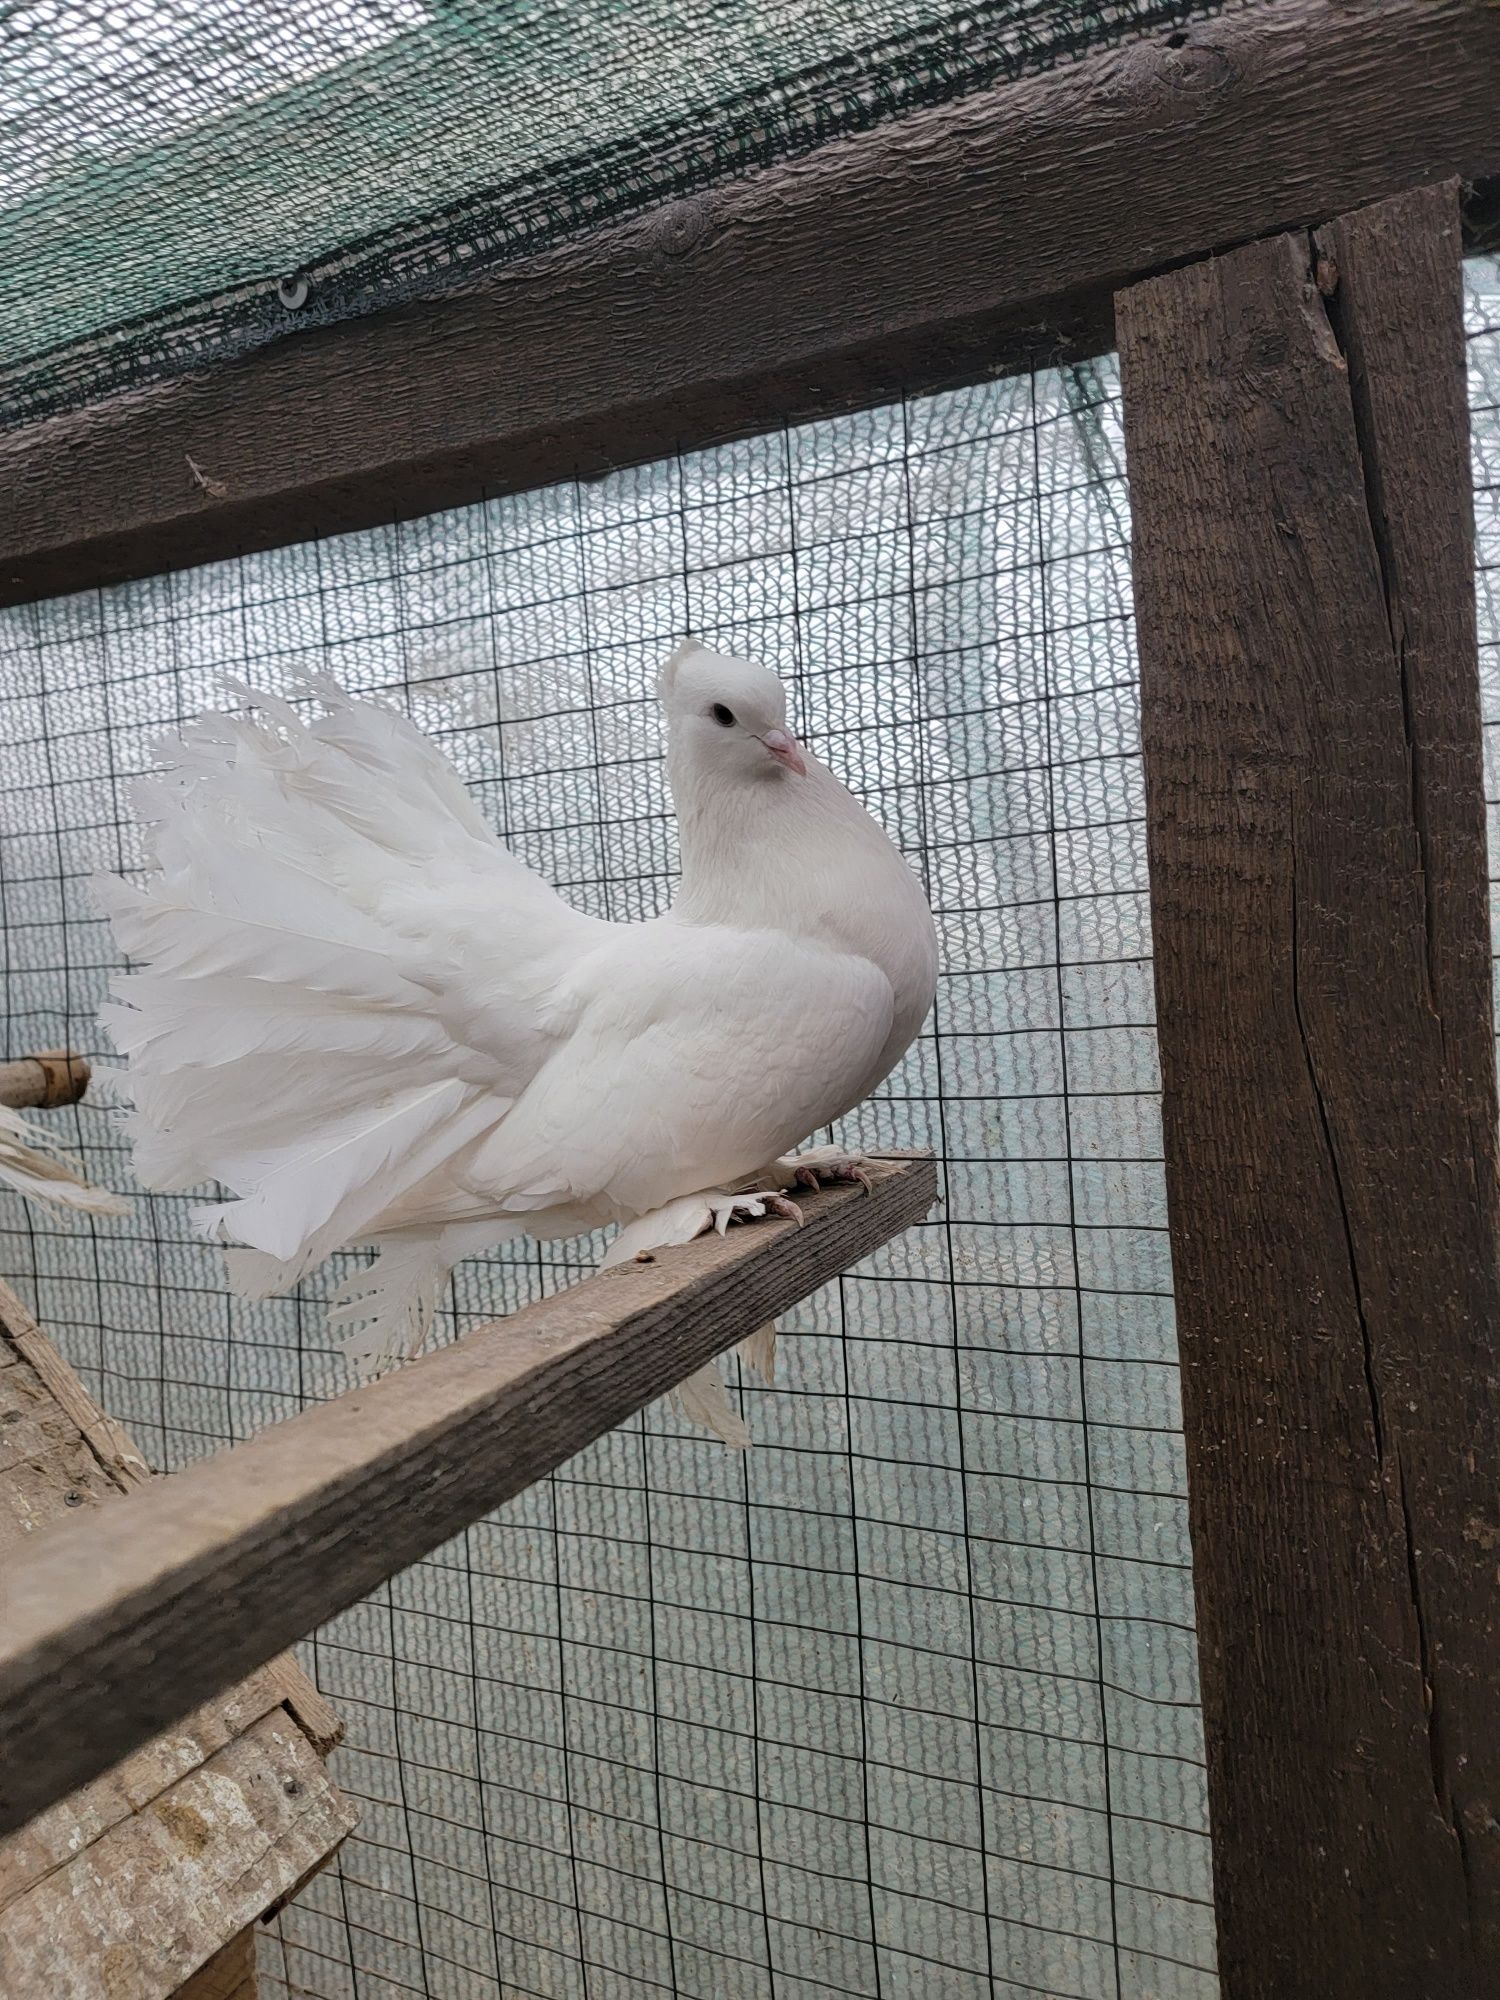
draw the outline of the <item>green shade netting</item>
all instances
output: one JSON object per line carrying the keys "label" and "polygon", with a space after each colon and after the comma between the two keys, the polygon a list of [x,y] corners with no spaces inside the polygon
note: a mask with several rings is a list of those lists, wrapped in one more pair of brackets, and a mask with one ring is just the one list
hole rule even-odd
{"label": "green shade netting", "polygon": [[1000,0],[962,7],[931,0],[634,0],[504,0],[19,0],[0,0],[0,421],[21,422],[237,352],[294,329],[384,306],[894,115],[1219,10],[1224,0]]}

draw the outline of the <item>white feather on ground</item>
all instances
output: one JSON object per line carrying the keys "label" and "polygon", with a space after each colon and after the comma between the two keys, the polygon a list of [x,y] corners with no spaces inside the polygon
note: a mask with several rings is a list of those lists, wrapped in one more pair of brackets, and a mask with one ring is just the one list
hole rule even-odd
{"label": "white feather on ground", "polygon": [[[138,785],[137,808],[153,825],[158,872],[143,890],[106,875],[97,884],[121,949],[142,968],[119,981],[102,1018],[128,1062],[136,1172],[148,1187],[183,1189],[218,1180],[233,1198],[195,1211],[204,1233],[231,1244],[231,1281],[253,1293],[284,1288],[340,1246],[375,1244],[378,1261],[343,1291],[331,1319],[355,1328],[350,1350],[361,1364],[383,1366],[420,1345],[453,1262],[522,1232],[545,1239],[621,1224],[613,1255],[693,1234],[734,1210],[730,1195],[805,1140],[857,1105],[899,1060],[928,1012],[937,972],[934,930],[919,884],[883,832],[838,781],[787,734],[784,688],[771,672],[685,642],[660,678],[682,855],[682,882],[670,912],[642,924],[611,924],[576,912],[498,841],[446,758],[406,720],[319,677],[305,684],[317,711],[306,719],[283,698],[240,690],[258,717],[205,716],[168,747],[169,770]],[[744,1441],[714,1368],[684,1388],[692,1414],[735,1442]],[[766,1332],[753,1336],[755,1364],[770,1372]]]}
{"label": "white feather on ground", "polygon": [[0,1106],[0,1182],[26,1197],[66,1211],[103,1216],[128,1214],[131,1205],[125,1197],[93,1186],[84,1177],[82,1163],[59,1146],[48,1132],[8,1107]]}

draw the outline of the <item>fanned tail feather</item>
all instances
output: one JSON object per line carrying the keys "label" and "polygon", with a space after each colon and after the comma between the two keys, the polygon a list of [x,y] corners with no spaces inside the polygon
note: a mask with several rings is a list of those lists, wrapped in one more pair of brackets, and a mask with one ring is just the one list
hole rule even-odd
{"label": "fanned tail feather", "polygon": [[738,1344],[738,1352],[746,1364],[758,1374],[766,1386],[774,1386],[777,1329],[774,1323],[767,1323]]}
{"label": "fanned tail feather", "polygon": [[[182,1190],[217,1181],[233,1199],[199,1205],[193,1220],[213,1240],[245,1246],[233,1261],[234,1283],[254,1293],[282,1289],[339,1246],[383,1237],[408,1221],[442,1230],[448,1166],[501,1122],[543,1057],[534,996],[550,990],[551,976],[531,971],[536,956],[572,950],[584,920],[503,848],[443,753],[400,716],[374,702],[354,701],[323,675],[299,684],[318,706],[307,717],[280,695],[230,685],[257,715],[204,715],[161,748],[168,767],[134,787],[138,811],[151,826],[158,873],[142,888],[110,875],[97,878],[96,895],[135,971],[120,978],[101,1017],[130,1069],[122,1087],[138,1177],[150,1188]],[[422,1321],[431,1284],[406,1246],[384,1258],[369,1318],[386,1344],[388,1327]]]}
{"label": "fanned tail feather", "polygon": [[673,1393],[673,1399],[685,1418],[717,1435],[730,1449],[746,1450],[751,1442],[750,1432],[730,1403],[717,1363],[710,1362],[683,1381]]}

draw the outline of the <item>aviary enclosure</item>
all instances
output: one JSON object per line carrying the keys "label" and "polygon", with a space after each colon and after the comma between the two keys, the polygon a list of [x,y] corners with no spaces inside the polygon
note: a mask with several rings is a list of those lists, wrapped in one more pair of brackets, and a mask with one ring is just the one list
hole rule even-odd
{"label": "aviary enclosure", "polygon": [[[440,1315],[444,1342],[528,1306],[517,1386],[499,1327],[375,1395],[350,1391],[312,1284],[256,1305],[235,1296],[176,1195],[72,1227],[16,1196],[0,1199],[0,1272],[162,1481],[7,1549],[0,1581],[1,1966],[6,1994],[503,2000],[1369,2000],[1500,1996],[1495,1096],[1481,733],[1500,717],[1500,265],[1487,250],[1500,164],[1500,12],[1462,0],[750,11],[704,40],[693,9],[647,8],[634,50],[610,38],[609,9],[561,9],[533,45],[475,11],[338,4],[308,25],[268,14],[212,83],[206,17],[191,117],[22,190],[0,243],[54,243],[49,304],[9,258],[11,430],[0,439],[0,907],[8,1058],[59,1048],[107,1059],[94,1015],[117,964],[87,877],[143,859],[128,785],[230,676],[284,688],[311,668],[397,703],[442,745],[509,844],[583,909],[621,919],[664,907],[676,864],[650,688],[683,632],[779,667],[802,735],[864,798],[921,870],[943,938],[938,1005],[906,1063],[842,1133],[875,1153],[936,1155],[941,1203],[909,1157],[865,1196],[819,1195],[808,1228],[758,1223],[569,1303],[593,1259],[544,1246],[463,1264]],[[346,1734],[329,1767],[356,1827],[237,1959],[148,1959],[178,1847],[92,1913],[67,1964],[29,1933],[47,1877],[22,1843],[73,1791],[291,1644]],[[754,1446],[731,1454],[656,1399],[774,1309],[786,1354],[775,1389],[734,1376]],[[211,156],[249,161],[200,229],[151,244],[152,205]],[[101,1185],[130,1189],[119,1130],[91,1095],[51,1119]],[[518,108],[502,201],[474,107],[503,81]],[[344,233],[327,241],[302,166],[326,143],[343,162]],[[559,164],[559,75],[603,121],[590,159]],[[129,246],[106,321],[88,291],[107,233]],[[237,227],[305,245],[261,271],[228,251]],[[359,178],[383,131],[412,186]],[[162,13],[139,47],[193,64]],[[689,78],[715,107],[674,125]]]}

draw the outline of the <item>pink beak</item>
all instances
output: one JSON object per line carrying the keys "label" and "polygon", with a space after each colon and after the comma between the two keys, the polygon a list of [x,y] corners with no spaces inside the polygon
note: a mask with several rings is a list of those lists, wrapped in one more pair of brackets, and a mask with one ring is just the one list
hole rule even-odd
{"label": "pink beak", "polygon": [[777,761],[799,776],[805,776],[807,768],[800,748],[795,738],[785,729],[773,728],[761,739],[764,746]]}

